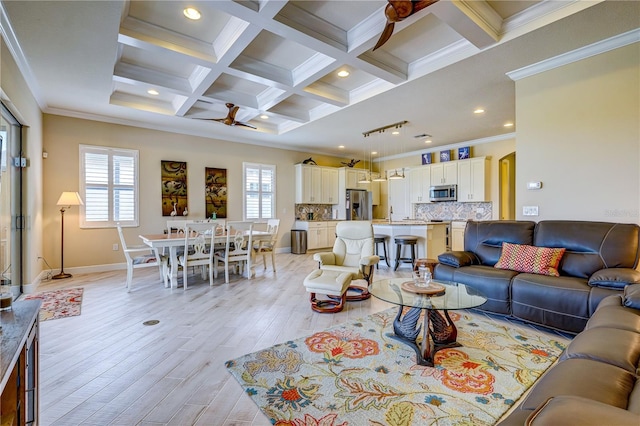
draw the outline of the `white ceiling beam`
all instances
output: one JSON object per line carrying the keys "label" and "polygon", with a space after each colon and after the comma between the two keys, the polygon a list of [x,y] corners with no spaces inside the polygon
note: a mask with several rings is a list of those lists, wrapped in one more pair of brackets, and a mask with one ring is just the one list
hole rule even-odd
{"label": "white ceiling beam", "polygon": [[486,1],[482,0],[451,0],[447,1],[439,1],[428,7],[429,11],[444,22],[478,48],[484,48],[499,41],[502,27],[502,19]]}

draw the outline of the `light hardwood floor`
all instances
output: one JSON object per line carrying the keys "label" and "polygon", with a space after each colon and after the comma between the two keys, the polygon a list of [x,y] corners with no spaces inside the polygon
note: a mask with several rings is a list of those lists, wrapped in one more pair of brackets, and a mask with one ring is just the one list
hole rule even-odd
{"label": "light hardwood floor", "polygon": [[[38,291],[84,286],[81,316],[42,322],[40,330],[40,425],[270,425],[268,421],[225,368],[224,361],[289,340],[305,336],[337,324],[386,309],[392,305],[373,298],[365,301],[348,303],[342,312],[334,314],[319,314],[311,311],[306,291],[302,284],[303,278],[317,266],[310,255],[277,254],[277,273],[259,263],[252,281],[233,274],[229,285],[224,284],[224,274],[220,273],[212,288],[196,274],[190,276],[188,290],[164,288],[154,267],[135,270],[131,293],[125,291],[126,270],[79,275],[67,280],[42,282]],[[410,276],[410,266],[403,265],[395,273],[384,265],[376,273],[375,277]],[[158,320],[159,324],[152,326],[142,325],[147,320]]]}

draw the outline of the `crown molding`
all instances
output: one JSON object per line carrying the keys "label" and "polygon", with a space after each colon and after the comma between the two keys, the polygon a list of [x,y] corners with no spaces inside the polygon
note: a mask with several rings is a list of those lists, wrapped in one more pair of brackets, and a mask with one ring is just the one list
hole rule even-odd
{"label": "crown molding", "polygon": [[506,75],[513,80],[516,81],[572,63],[635,43],[640,42],[640,29],[635,29],[630,31],[592,44],[530,65],[513,71],[507,72]]}

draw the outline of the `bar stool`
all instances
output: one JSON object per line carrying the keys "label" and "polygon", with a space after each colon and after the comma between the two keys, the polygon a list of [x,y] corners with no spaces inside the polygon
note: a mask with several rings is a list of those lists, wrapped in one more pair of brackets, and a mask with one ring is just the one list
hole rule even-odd
{"label": "bar stool", "polygon": [[[378,234],[375,234],[374,237],[375,250],[375,254],[379,256],[380,260],[385,260],[387,267],[391,267],[390,266],[387,253],[387,247],[386,240],[387,236]],[[378,244],[382,244],[383,251],[384,255],[382,256],[381,257],[378,251]],[[379,269],[379,267],[377,263],[375,268]]]}
{"label": "bar stool", "polygon": [[[418,240],[418,236],[406,235],[399,235],[394,237],[394,241],[396,245],[396,252],[394,272],[397,269],[400,263],[412,263],[412,269],[415,262],[416,254],[416,245]],[[411,251],[411,257],[401,257],[401,253],[403,246],[409,246]]]}

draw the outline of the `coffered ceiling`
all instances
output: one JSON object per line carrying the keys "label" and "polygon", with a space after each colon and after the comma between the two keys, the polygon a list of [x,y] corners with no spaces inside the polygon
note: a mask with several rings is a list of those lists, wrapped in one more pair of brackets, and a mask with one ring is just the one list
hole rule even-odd
{"label": "coffered ceiling", "polygon": [[[372,51],[385,25],[385,0],[331,1],[219,1],[66,1],[3,1],[3,31],[44,112],[152,128],[212,138],[349,157],[362,153],[363,132],[405,119],[403,150],[417,150],[514,132],[503,124],[515,121],[514,84],[504,73],[624,31],[634,23],[616,18],[621,9],[595,1],[456,1],[442,0],[396,24],[393,37],[380,48]],[[197,118],[224,118],[228,113],[227,102],[240,106],[235,119],[256,126],[255,130]],[[188,6],[200,11],[200,20],[188,20],[182,12]],[[425,145],[419,134],[431,134],[432,145]],[[599,19],[612,22],[610,26],[592,24]],[[472,114],[478,106],[486,110],[483,114]],[[348,77],[338,77],[338,71],[348,71]]]}

